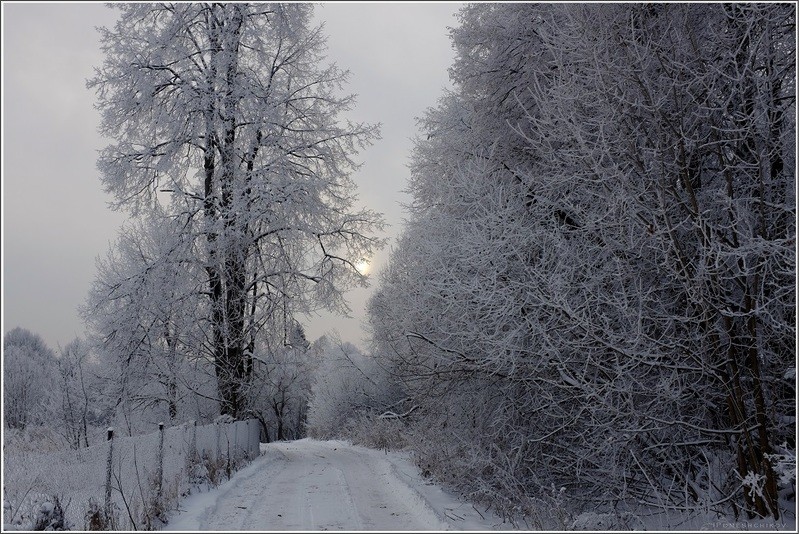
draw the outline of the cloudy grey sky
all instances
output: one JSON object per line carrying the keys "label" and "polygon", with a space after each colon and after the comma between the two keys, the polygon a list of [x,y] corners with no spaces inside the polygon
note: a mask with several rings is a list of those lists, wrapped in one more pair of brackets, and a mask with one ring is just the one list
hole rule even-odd
{"label": "cloudy grey sky", "polygon": [[[85,81],[102,59],[95,26],[113,26],[117,12],[100,4],[20,4],[2,3],[3,36],[2,51],[3,97],[2,180],[3,241],[2,320],[4,333],[18,325],[40,334],[53,349],[84,333],[84,327],[75,310],[83,302],[95,273],[95,258],[105,253],[124,218],[106,207],[109,198],[102,190],[95,166],[97,150],[107,143],[96,132],[100,116],[93,108],[94,94],[85,88]],[[358,106],[349,116],[356,120],[382,123],[382,139],[361,154],[364,166],[356,176],[362,204],[383,213],[390,226],[385,234],[392,239],[401,228],[408,171],[406,167],[418,117],[439,98],[448,85],[447,71],[453,56],[447,26],[454,26],[459,3],[326,3],[316,8],[317,19],[325,22],[330,59],[353,72],[348,90],[359,95]],[[337,330],[342,338],[363,346],[364,305],[372,289],[350,291],[351,319],[324,315],[305,321],[310,340],[328,331]],[[380,269],[389,254],[387,248],[372,261],[373,272]]]}

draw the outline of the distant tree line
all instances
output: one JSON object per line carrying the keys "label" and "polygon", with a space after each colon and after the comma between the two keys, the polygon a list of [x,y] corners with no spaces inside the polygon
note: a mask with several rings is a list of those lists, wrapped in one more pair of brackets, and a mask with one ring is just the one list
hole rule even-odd
{"label": "distant tree line", "polygon": [[18,326],[5,333],[3,341],[3,411],[4,431],[13,435],[9,439],[20,438],[23,442],[28,438],[42,441],[41,445],[30,444],[35,448],[85,447],[98,436],[98,427],[111,423],[114,405],[106,400],[107,385],[104,366],[91,352],[89,344],[78,337],[54,353],[39,335]]}

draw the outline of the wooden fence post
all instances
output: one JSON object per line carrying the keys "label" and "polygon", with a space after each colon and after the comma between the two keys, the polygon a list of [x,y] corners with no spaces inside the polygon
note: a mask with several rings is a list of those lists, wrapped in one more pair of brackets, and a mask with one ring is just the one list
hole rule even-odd
{"label": "wooden fence post", "polygon": [[251,449],[250,426],[251,419],[247,419],[245,423],[245,442],[244,449],[246,457],[248,461],[252,459]]}
{"label": "wooden fence post", "polygon": [[111,483],[113,464],[113,437],[114,429],[110,426],[107,430],[107,441],[109,445],[108,449],[107,462],[104,509],[105,517],[107,521],[111,519]]}
{"label": "wooden fence post", "polygon": [[218,421],[214,421],[216,440],[216,456],[215,460],[218,462],[222,459],[221,449],[221,435],[220,437],[221,430],[221,426]]}
{"label": "wooden fence post", "polygon": [[252,436],[254,451],[254,457],[257,457],[261,455],[260,446],[261,427],[259,421],[254,419],[253,422],[253,436]]}
{"label": "wooden fence post", "polygon": [[238,436],[240,424],[240,421],[236,421],[232,424],[234,424],[234,440],[233,453],[234,461],[238,461],[240,456],[239,445],[238,447],[239,440]]}
{"label": "wooden fence post", "polygon": [[[226,474],[229,480],[231,476],[232,470],[231,458],[230,435],[230,424],[228,420],[225,420],[225,425],[226,459]],[[235,455],[235,449],[233,453]]]}
{"label": "wooden fence post", "polygon": [[192,464],[197,461],[198,452],[197,451],[197,423],[196,419],[191,421],[192,429],[192,437],[190,447],[190,460]]}
{"label": "wooden fence post", "polygon": [[163,480],[164,449],[164,423],[160,421],[159,425],[159,445],[158,458],[157,481],[157,497],[160,502],[162,496]]}
{"label": "wooden fence post", "polygon": [[[258,446],[259,438],[252,439],[254,435],[259,435],[258,423],[255,419],[250,419],[248,427],[248,450],[251,458],[257,458],[259,454]],[[252,428],[255,427],[255,430]]]}
{"label": "wooden fence post", "polygon": [[258,421],[253,419],[251,426],[250,445],[253,449],[251,453],[253,457],[258,457],[260,454],[260,430]]}

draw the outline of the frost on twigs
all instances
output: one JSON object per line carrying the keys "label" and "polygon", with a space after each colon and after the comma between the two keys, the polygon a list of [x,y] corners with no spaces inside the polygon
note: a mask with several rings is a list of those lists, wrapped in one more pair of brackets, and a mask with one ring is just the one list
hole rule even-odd
{"label": "frost on twigs", "polygon": [[[552,501],[549,485],[568,488],[562,498],[566,515],[551,518],[550,529],[587,510],[602,514],[624,510],[780,519],[792,507],[791,453],[779,444],[795,442],[795,216],[795,8],[787,4],[569,4],[487,3],[465,6],[451,38],[457,55],[449,72],[454,87],[423,115],[411,163],[409,219],[369,304],[375,356],[418,409],[407,428],[420,466],[440,481],[521,521],[535,521],[537,504]],[[620,519],[599,514],[593,520],[617,524]]]}
{"label": "frost on twigs", "polygon": [[322,338],[314,345],[319,354],[319,365],[313,374],[307,424],[309,435],[319,439],[345,438],[357,443],[384,449],[401,448],[405,442],[405,420],[401,418],[380,417],[381,414],[398,412],[411,414],[414,410],[407,406],[408,401],[399,385],[393,382],[389,372],[374,356],[364,353],[352,344],[326,338]]}
{"label": "frost on twigs", "polygon": [[53,495],[52,499],[41,504],[34,523],[34,530],[67,530],[68,526],[65,521],[63,508],[59,498]]}
{"label": "frost on twigs", "polygon": [[570,526],[570,530],[604,531],[613,530],[643,530],[643,523],[640,518],[630,513],[607,513],[585,512],[578,516]]}
{"label": "frost on twigs", "polygon": [[795,499],[796,485],[796,452],[795,447],[789,446],[787,442],[783,442],[777,449],[775,453],[767,455],[768,460],[772,463],[774,470],[778,477],[779,485],[786,497]]}
{"label": "frost on twigs", "polygon": [[89,499],[88,506],[84,518],[84,528],[89,531],[115,530],[117,527],[118,508],[114,505],[109,514],[95,499]]}

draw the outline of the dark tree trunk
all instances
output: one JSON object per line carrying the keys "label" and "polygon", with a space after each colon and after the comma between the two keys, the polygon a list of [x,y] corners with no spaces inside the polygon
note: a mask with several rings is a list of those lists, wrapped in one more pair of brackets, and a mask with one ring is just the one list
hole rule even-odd
{"label": "dark tree trunk", "polygon": [[[245,349],[245,322],[247,297],[246,284],[246,261],[248,244],[244,238],[247,233],[246,224],[239,220],[237,211],[240,193],[237,189],[237,163],[235,159],[235,150],[237,123],[237,97],[234,92],[238,70],[238,60],[240,32],[243,20],[239,7],[220,5],[214,23],[227,25],[222,42],[214,35],[212,42],[217,52],[225,52],[224,81],[218,108],[214,110],[222,119],[223,132],[214,147],[219,153],[219,166],[206,171],[206,183],[216,180],[219,188],[218,209],[211,215],[211,223],[221,227],[224,238],[222,249],[223,257],[219,257],[219,248],[210,247],[213,251],[210,263],[215,266],[209,276],[211,285],[212,317],[217,378],[221,404],[220,412],[239,420],[246,411],[246,390],[251,367]],[[219,235],[213,234],[213,241],[216,246]]]}

